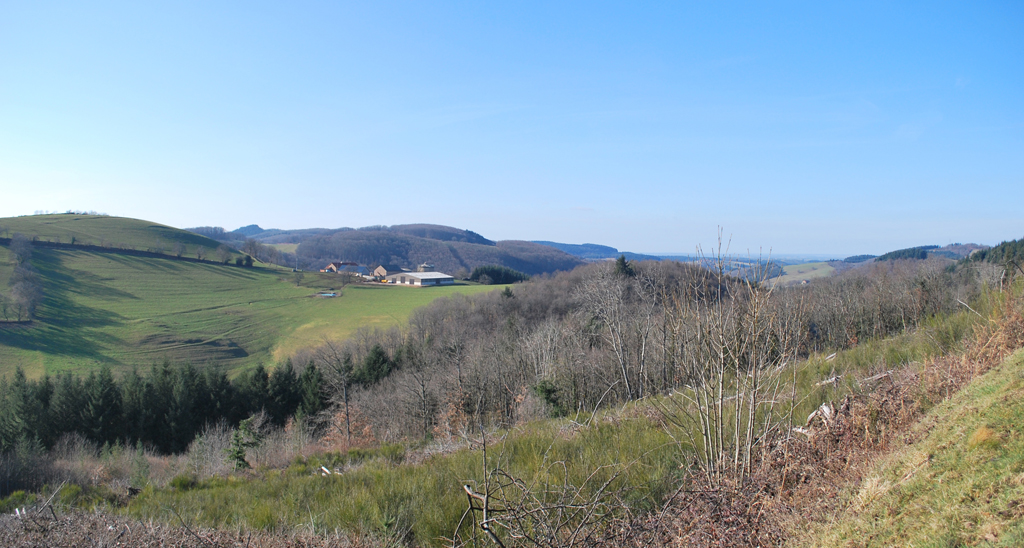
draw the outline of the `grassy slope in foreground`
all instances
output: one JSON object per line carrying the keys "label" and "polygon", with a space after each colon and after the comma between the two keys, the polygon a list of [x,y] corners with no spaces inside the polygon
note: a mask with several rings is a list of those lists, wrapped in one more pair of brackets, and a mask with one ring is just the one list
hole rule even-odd
{"label": "grassy slope in foreground", "polygon": [[446,294],[491,291],[494,287],[466,285],[434,288],[411,288],[348,286],[339,298],[313,298],[317,290],[339,283],[334,276],[306,272],[302,287],[295,287],[289,270],[274,268],[250,268],[79,250],[36,247],[32,262],[42,275],[45,297],[32,327],[0,326],[0,376],[21,365],[31,377],[59,370],[85,371],[103,362],[122,370],[135,366],[147,367],[166,358],[176,362],[190,361],[198,365],[212,364],[232,370],[251,365],[281,361],[299,348],[316,345],[323,337],[344,338],[361,327],[398,325],[407,319],[412,310]]}
{"label": "grassy slope in foreground", "polygon": [[915,428],[919,441],[888,456],[850,494],[849,508],[830,528],[804,544],[818,546],[1024,546],[1024,431],[1024,349],[975,381],[954,397],[933,409]]}
{"label": "grassy slope in foreground", "polygon": [[[321,477],[320,465],[334,466],[325,454],[297,460],[286,470],[261,470],[256,477],[231,476],[206,479],[190,490],[146,488],[138,498],[130,502],[125,510],[139,519],[174,519],[168,508],[174,508],[182,515],[195,516],[196,524],[228,529],[311,531],[322,535],[338,530],[359,536],[408,532],[413,546],[452,546],[441,537],[451,537],[467,504],[463,484],[482,490],[485,482],[481,450],[461,449],[452,453],[431,455],[421,462],[397,464],[391,459],[375,457],[343,473]],[[653,509],[649,501],[659,501],[679,479],[680,448],[659,423],[640,412],[600,418],[585,428],[574,428],[564,419],[534,422],[489,438],[487,468],[499,468],[537,489],[549,489],[553,496],[566,483],[580,487],[582,499],[590,500],[607,481],[612,492],[624,488],[623,497],[639,511]],[[348,454],[383,454],[374,450],[356,450]],[[508,488],[513,499],[516,488]]]}

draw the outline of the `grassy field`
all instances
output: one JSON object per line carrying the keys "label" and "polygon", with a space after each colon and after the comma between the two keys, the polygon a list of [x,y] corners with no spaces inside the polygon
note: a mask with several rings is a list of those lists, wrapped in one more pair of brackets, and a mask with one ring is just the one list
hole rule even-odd
{"label": "grassy field", "polygon": [[809,280],[831,276],[835,269],[826,262],[813,262],[800,264],[783,266],[784,275],[774,279],[775,282],[784,285],[791,285],[799,283],[804,280]]}
{"label": "grassy field", "polygon": [[[294,285],[292,271],[276,267],[250,268],[99,252],[36,247],[32,264],[40,271],[45,296],[32,327],[7,324],[0,327],[0,376],[21,365],[31,377],[62,370],[83,372],[105,362],[121,372],[132,367],[146,367],[165,360],[215,366],[234,371],[261,363],[270,365],[283,360],[300,348],[315,345],[324,337],[343,338],[362,327],[389,326],[404,323],[412,310],[444,295],[492,291],[494,286],[463,285],[433,288],[415,288],[349,285],[338,298],[314,297],[322,289],[341,289],[335,275],[305,272],[301,288]],[[10,269],[6,248],[0,247],[0,276]],[[0,286],[5,286],[9,273],[0,280]]]}
{"label": "grassy field", "polygon": [[142,220],[108,216],[64,214],[26,216],[0,219],[0,236],[5,237],[18,233],[41,240],[67,244],[88,245],[170,253],[175,242],[185,244],[184,255],[194,257],[196,249],[200,246],[206,248],[211,256],[220,243],[207,237],[164,225]]}
{"label": "grassy field", "polygon": [[287,253],[295,253],[299,245],[300,244],[294,243],[284,243],[280,244],[266,244],[272,247],[279,251]]}
{"label": "grassy field", "polygon": [[807,546],[1024,546],[1024,439],[1020,427],[1024,420],[1024,351],[1019,351],[1000,366],[980,377],[953,398],[936,407],[915,429],[918,441],[895,452],[880,462],[868,477],[848,493],[850,504],[845,513],[827,530],[807,539]]}
{"label": "grassy field", "polygon": [[[441,538],[451,537],[467,504],[463,484],[482,492],[486,478],[480,449],[463,449],[447,454],[433,455],[418,463],[404,463],[405,451],[398,446],[386,446],[380,449],[317,455],[296,459],[288,469],[260,471],[260,480],[248,480],[237,476],[209,478],[188,489],[155,489],[149,486],[125,510],[139,519],[173,520],[169,507],[182,515],[193,516],[197,524],[232,529],[303,531],[324,534],[339,530],[360,536],[371,535],[411,541],[393,546],[452,546]],[[498,468],[553,497],[566,483],[580,487],[581,496],[575,503],[595,497],[604,483],[609,482],[608,491],[623,490],[622,496],[635,510],[651,510],[678,480],[686,453],[658,422],[640,413],[630,413],[631,405],[624,413],[612,412],[588,427],[575,427],[567,420],[548,420],[493,434],[488,441],[487,470]],[[358,465],[344,473],[321,477],[322,466]],[[510,499],[519,491],[508,488]],[[468,525],[460,533],[467,534]]]}

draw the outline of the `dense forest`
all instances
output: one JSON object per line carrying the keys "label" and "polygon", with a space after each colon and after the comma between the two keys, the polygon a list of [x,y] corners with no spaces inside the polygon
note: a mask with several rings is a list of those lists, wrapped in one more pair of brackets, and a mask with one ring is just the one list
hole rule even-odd
{"label": "dense forest", "polygon": [[970,260],[974,261],[985,262],[1008,266],[1015,265],[1019,269],[1024,262],[1024,238],[1016,240],[1005,241],[992,248],[979,250],[970,256]]}
{"label": "dense forest", "polygon": [[205,426],[223,421],[233,426],[255,413],[265,412],[271,423],[280,426],[293,416],[312,416],[326,408],[328,402],[322,386],[322,377],[315,366],[306,366],[300,374],[288,362],[269,373],[261,365],[231,381],[211,367],[201,370],[189,364],[174,366],[168,363],[154,367],[145,376],[134,371],[117,380],[106,367],[83,378],[69,372],[28,381],[20,368],[12,379],[0,378],[0,452],[10,451],[20,442],[29,441],[50,449],[63,435],[77,433],[98,444],[145,445],[163,453],[182,452]]}
{"label": "dense forest", "polygon": [[902,249],[886,253],[876,258],[875,261],[888,261],[904,259],[923,260],[928,258],[928,252],[940,248],[936,245],[928,245]]}
{"label": "dense forest", "polygon": [[486,265],[475,267],[469,277],[469,280],[487,285],[496,284],[511,284],[529,280],[530,276],[507,267],[492,265]]}

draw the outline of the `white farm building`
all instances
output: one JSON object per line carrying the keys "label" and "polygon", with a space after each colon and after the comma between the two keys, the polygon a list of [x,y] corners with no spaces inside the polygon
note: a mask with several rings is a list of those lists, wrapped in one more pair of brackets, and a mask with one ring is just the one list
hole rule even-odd
{"label": "white farm building", "polygon": [[398,272],[400,273],[390,274],[385,279],[390,283],[401,285],[428,286],[451,285],[455,283],[454,277],[440,272]]}

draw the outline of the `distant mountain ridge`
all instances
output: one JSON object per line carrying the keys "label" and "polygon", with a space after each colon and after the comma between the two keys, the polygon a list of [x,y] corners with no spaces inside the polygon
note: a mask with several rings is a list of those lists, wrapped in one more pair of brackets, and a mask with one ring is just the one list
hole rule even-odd
{"label": "distant mountain ridge", "polygon": [[552,247],[585,260],[597,260],[614,259],[624,255],[629,260],[661,260],[663,257],[627,252],[622,252],[613,247],[602,245],[589,243],[581,244],[570,244],[547,241],[532,241],[535,243]]}
{"label": "distant mountain ridge", "polygon": [[551,247],[524,241],[503,241],[493,242],[473,232],[434,225],[400,225],[396,227],[367,228],[356,230],[346,230],[305,238],[295,252],[302,260],[326,262],[338,260],[355,262],[368,265],[394,264],[411,267],[424,263],[433,265],[436,270],[453,274],[470,272],[478,266],[496,265],[503,266],[531,275],[572,269],[583,263],[581,259]]}
{"label": "distant mountain ridge", "polygon": [[581,259],[548,246],[522,241],[492,241],[473,231],[441,225],[421,223],[386,226],[382,225],[353,228],[346,227],[331,229],[320,228],[289,230],[265,229],[253,223],[230,232],[218,227],[201,227],[188,230],[240,247],[248,237],[264,244],[299,244],[294,253],[303,268],[320,268],[324,264],[335,261],[350,261],[371,266],[386,264],[395,264],[411,268],[424,263],[433,265],[437,270],[453,274],[465,271],[466,275],[478,266],[494,265],[507,267],[531,275],[572,269],[583,263]]}
{"label": "distant mountain ridge", "polygon": [[922,260],[930,257],[937,256],[955,260],[959,260],[967,257],[976,251],[989,249],[989,246],[970,243],[967,244],[955,243],[941,247],[936,245],[931,245],[919,246],[892,251],[876,257],[874,260],[879,262],[884,261],[902,259],[915,259]]}

